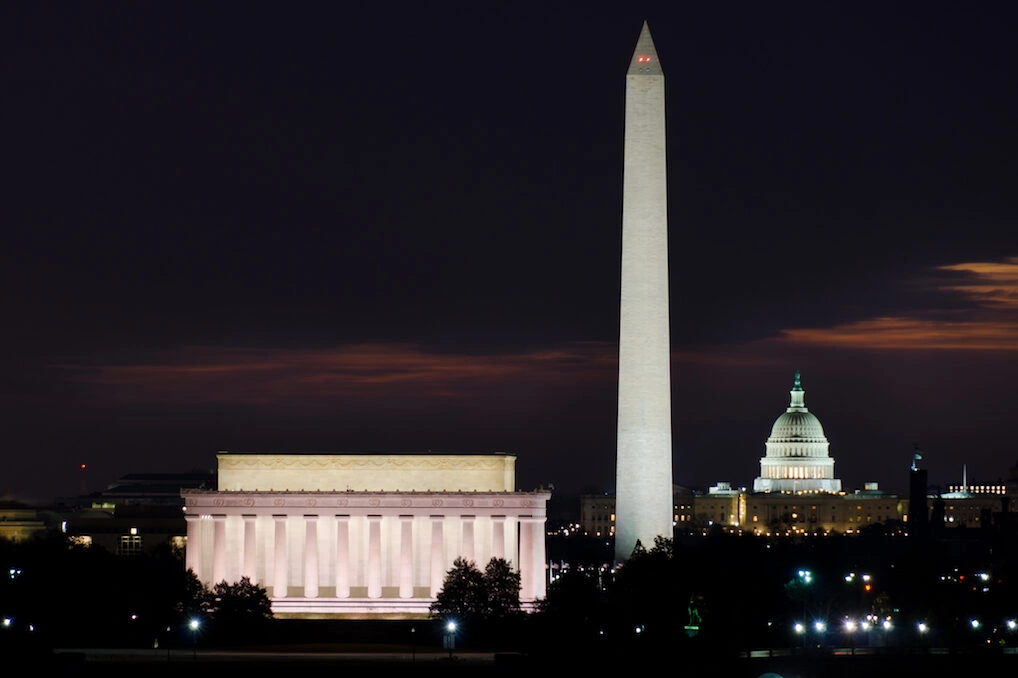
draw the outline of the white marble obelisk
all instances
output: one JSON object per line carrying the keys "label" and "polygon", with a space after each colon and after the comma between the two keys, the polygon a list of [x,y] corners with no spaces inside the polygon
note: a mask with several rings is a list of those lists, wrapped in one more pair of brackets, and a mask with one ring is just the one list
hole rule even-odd
{"label": "white marble obelisk", "polygon": [[626,78],[619,363],[616,482],[615,561],[628,560],[638,539],[646,550],[653,548],[655,536],[673,537],[671,401],[670,396],[670,352],[664,76],[648,26],[644,22]]}

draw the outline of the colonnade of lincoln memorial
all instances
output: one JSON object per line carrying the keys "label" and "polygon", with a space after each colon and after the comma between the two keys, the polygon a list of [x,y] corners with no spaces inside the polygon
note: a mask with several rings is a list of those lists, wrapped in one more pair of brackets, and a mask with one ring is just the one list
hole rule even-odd
{"label": "colonnade of lincoln memorial", "polygon": [[491,558],[504,558],[521,576],[520,604],[527,610],[546,595],[545,533],[547,492],[463,491],[255,491],[221,490],[184,490],[187,529],[186,564],[208,587],[223,581],[234,583],[245,577],[268,590],[274,614],[281,617],[396,616],[426,615],[456,557],[463,557],[482,570]]}

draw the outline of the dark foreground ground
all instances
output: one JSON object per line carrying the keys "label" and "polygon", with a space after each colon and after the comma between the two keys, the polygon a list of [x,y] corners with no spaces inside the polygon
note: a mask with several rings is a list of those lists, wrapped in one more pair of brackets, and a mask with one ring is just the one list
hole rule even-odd
{"label": "dark foreground ground", "polygon": [[378,673],[429,676],[513,676],[537,678],[563,668],[570,678],[586,675],[639,674],[656,675],[663,671],[679,676],[717,676],[727,678],[865,678],[1018,676],[1018,645],[897,646],[893,645],[845,647],[823,646],[748,650],[713,642],[701,635],[606,634],[583,640],[563,623],[532,628],[527,634],[509,627],[462,628],[451,652],[444,644],[443,625],[434,621],[344,622],[277,620],[263,635],[226,638],[186,630],[161,636],[116,634],[101,626],[42,644],[36,634],[18,636],[0,632],[0,653],[7,667],[19,666],[18,675],[39,675],[48,678],[142,678],[260,675],[299,671],[300,675],[345,674],[358,676]]}
{"label": "dark foreground ground", "polygon": [[603,656],[578,655],[566,649],[559,653],[531,656],[519,653],[457,652],[412,652],[390,651],[366,652],[246,652],[172,650],[168,653],[154,650],[57,650],[51,655],[40,657],[34,668],[44,671],[44,675],[89,678],[96,675],[108,678],[143,675],[147,678],[175,675],[204,676],[296,670],[302,673],[357,670],[427,676],[447,675],[478,676],[515,675],[561,668],[600,674],[622,670],[633,672],[664,670],[682,676],[710,675],[737,678],[843,678],[862,676],[877,678],[915,675],[929,677],[951,676],[1018,675],[1018,654],[1000,652],[940,654],[933,653],[845,654],[833,649],[819,653],[766,656],[769,651],[757,651],[736,657],[675,655],[657,656],[623,656],[605,650]]}

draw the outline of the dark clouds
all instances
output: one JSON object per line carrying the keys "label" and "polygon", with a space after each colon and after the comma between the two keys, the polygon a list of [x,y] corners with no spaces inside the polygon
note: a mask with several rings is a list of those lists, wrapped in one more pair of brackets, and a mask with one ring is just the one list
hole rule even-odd
{"label": "dark clouds", "polygon": [[613,478],[615,384],[610,365],[617,336],[624,72],[643,18],[648,18],[667,77],[676,469],[678,484],[751,483],[771,423],[785,408],[793,370],[802,368],[808,403],[826,426],[839,472],[850,487],[871,479],[895,485],[916,441],[926,446],[932,476],[998,477],[1018,458],[1010,433],[1018,334],[1014,300],[1016,115],[1013,13],[1004,3],[962,8],[955,3],[654,5],[595,11],[559,3],[360,9],[328,5],[165,3],[24,3],[5,4],[0,122],[8,132],[0,276],[3,287],[3,404],[10,464],[0,490],[42,494],[76,490],[79,463],[88,460],[97,483],[127,472],[209,466],[216,449],[509,451],[519,453],[521,485],[610,486]]}

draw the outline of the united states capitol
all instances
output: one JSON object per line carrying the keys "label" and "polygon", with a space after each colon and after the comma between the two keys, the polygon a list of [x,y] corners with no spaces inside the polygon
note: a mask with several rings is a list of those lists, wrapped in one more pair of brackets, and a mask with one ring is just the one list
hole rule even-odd
{"label": "united states capitol", "polygon": [[[714,529],[767,536],[797,535],[856,534],[869,528],[905,534],[910,530],[989,526],[995,514],[1007,513],[1018,497],[1018,469],[1008,469],[1006,478],[987,482],[969,482],[964,467],[959,470],[959,483],[940,488],[929,484],[920,450],[908,450],[903,456],[902,475],[908,474],[910,491],[906,495],[881,490],[879,481],[866,482],[863,488],[845,489],[837,475],[830,445],[821,421],[806,405],[802,374],[795,371],[788,408],[777,417],[764,443],[765,453],[760,460],[759,474],[749,486],[721,480],[705,490],[673,485],[673,522],[678,531],[706,531]],[[614,496],[610,493],[581,495],[578,531],[590,536],[611,536],[614,532]]]}

